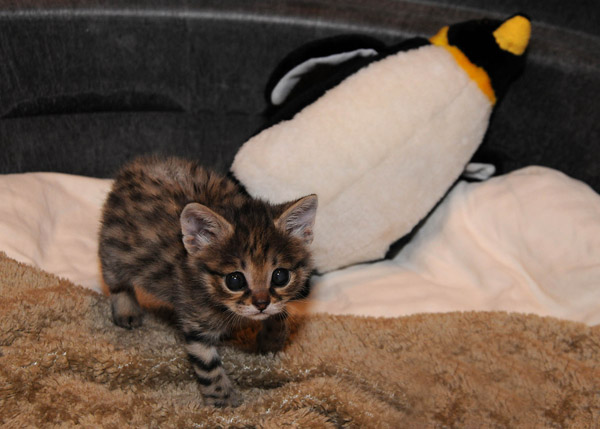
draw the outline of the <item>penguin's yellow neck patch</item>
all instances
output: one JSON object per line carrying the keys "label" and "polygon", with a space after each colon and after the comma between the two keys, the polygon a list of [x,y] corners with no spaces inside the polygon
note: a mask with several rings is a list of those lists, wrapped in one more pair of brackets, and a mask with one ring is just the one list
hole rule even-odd
{"label": "penguin's yellow neck patch", "polygon": [[493,106],[496,102],[496,98],[495,93],[492,87],[490,78],[486,71],[482,68],[473,64],[461,50],[455,46],[449,45],[447,36],[448,30],[447,26],[441,29],[437,34],[429,39],[432,44],[434,45],[443,47],[451,53],[457,63],[478,86],[483,93],[487,96]]}

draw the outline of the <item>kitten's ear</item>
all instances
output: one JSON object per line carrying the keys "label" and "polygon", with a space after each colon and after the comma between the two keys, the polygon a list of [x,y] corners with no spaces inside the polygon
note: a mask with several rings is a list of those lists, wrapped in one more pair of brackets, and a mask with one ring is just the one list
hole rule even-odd
{"label": "kitten's ear", "polygon": [[180,219],[181,228],[183,236],[183,243],[188,253],[193,255],[202,250],[205,246],[222,237],[233,233],[233,228],[230,223],[221,216],[211,210],[207,207],[198,203],[188,203],[185,207],[181,214]]}
{"label": "kitten's ear", "polygon": [[276,226],[282,230],[294,236],[303,240],[308,246],[313,240],[313,228],[315,220],[318,203],[317,195],[313,194],[304,197],[294,202],[288,204],[288,206],[275,222]]}

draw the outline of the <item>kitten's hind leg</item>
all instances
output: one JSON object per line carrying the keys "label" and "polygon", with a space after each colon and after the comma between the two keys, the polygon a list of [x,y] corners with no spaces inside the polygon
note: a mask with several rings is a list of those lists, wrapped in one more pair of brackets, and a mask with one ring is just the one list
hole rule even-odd
{"label": "kitten's hind leg", "polygon": [[111,306],[113,322],[117,325],[127,329],[131,329],[136,328],[142,325],[143,315],[143,311],[139,304],[132,287],[121,288],[116,291],[111,290],[110,296],[111,300]]}

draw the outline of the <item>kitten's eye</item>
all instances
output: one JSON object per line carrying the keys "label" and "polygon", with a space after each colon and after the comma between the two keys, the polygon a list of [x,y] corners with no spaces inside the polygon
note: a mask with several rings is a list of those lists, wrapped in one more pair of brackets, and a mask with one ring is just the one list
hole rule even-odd
{"label": "kitten's eye", "polygon": [[244,276],[241,272],[234,272],[226,275],[225,282],[228,288],[233,291],[240,291],[246,287],[246,280]]}
{"label": "kitten's eye", "polygon": [[290,273],[288,269],[278,268],[273,272],[272,277],[272,284],[277,287],[281,287],[286,285],[289,281],[290,277]]}

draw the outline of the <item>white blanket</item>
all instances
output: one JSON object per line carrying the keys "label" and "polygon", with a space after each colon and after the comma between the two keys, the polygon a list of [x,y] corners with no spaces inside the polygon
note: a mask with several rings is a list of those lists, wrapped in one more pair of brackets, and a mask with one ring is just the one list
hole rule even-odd
{"label": "white blanket", "polygon": [[[548,168],[531,167],[478,184],[459,183],[410,243],[395,259],[347,268],[315,278],[312,296],[306,306],[308,311],[377,316],[398,316],[416,313],[476,310],[498,310],[537,313],[592,324],[600,324],[600,196],[586,185]],[[97,236],[101,206],[112,181],[51,173],[28,173],[0,176],[0,249],[15,259],[34,265],[101,293],[97,254]]]}

